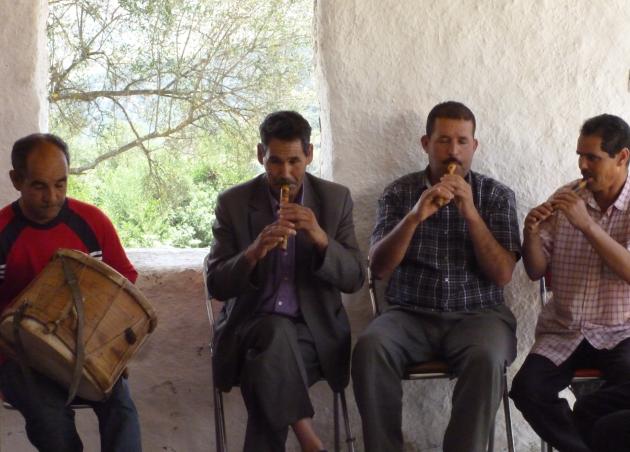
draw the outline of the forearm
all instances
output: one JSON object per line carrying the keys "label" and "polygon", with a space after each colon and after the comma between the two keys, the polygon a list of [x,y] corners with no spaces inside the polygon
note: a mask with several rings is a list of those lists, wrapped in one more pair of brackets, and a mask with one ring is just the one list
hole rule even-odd
{"label": "forearm", "polygon": [[543,250],[543,246],[541,238],[537,233],[528,233],[524,231],[523,252],[523,262],[526,272],[531,280],[536,281],[545,275],[548,265],[548,260]]}
{"label": "forearm", "polygon": [[224,301],[242,294],[247,291],[256,290],[256,287],[252,281],[253,269],[247,261],[244,252],[233,255],[234,256],[224,258],[211,253],[208,260],[207,285],[209,293],[215,298]]}
{"label": "forearm", "polygon": [[469,231],[476,258],[485,276],[496,284],[502,287],[510,282],[516,261],[514,254],[503,247],[494,237],[484,221],[477,213],[473,218],[467,221],[469,227]]}
{"label": "forearm", "polygon": [[371,247],[370,254],[370,269],[377,278],[382,279],[391,273],[400,264],[403,259],[415,232],[419,224],[415,221],[411,215],[407,215],[384,237]]}
{"label": "forearm", "polygon": [[329,237],[329,244],[322,257],[318,257],[314,258],[315,267],[313,271],[314,276],[331,284],[342,292],[347,293],[351,293],[355,292],[361,288],[365,279],[365,267],[361,253],[356,244],[352,244],[341,242]]}
{"label": "forearm", "polygon": [[623,246],[611,237],[595,222],[592,222],[582,231],[597,253],[606,265],[617,275],[627,283],[630,283],[630,252]]}

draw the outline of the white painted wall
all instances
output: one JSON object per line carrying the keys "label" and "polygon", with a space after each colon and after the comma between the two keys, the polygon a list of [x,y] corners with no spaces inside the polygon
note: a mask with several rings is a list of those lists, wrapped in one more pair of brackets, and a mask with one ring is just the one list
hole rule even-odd
{"label": "white painted wall", "polygon": [[7,176],[10,165],[10,152],[13,142],[24,135],[47,129],[47,115],[46,84],[48,67],[45,24],[47,15],[47,0],[28,0],[22,1],[0,0],[0,205],[4,205],[17,197]]}
{"label": "white painted wall", "polygon": [[[616,114],[630,121],[630,95],[628,91],[630,64],[630,1],[624,0],[593,1],[589,0],[397,0],[317,0],[316,22],[321,104],[323,156],[333,156],[325,174],[351,187],[355,201],[355,219],[360,240],[366,251],[378,197],[387,183],[406,173],[423,168],[427,162],[419,144],[428,111],[442,100],[460,100],[476,113],[480,143],[473,168],[508,184],[516,191],[521,222],[528,210],[546,198],[559,185],[579,176],[575,148],[579,127],[586,118],[605,112]],[[448,414],[450,387],[442,383],[406,383],[404,433],[409,451],[438,449]],[[518,317],[519,358],[509,371],[512,376],[531,345],[538,304],[536,285],[527,280],[519,263],[513,282],[507,289],[507,301]],[[367,297],[363,295],[348,299],[356,334],[361,331],[368,316]],[[537,439],[520,416],[516,416],[517,451],[539,448]],[[499,416],[497,445],[504,449],[503,416]]]}

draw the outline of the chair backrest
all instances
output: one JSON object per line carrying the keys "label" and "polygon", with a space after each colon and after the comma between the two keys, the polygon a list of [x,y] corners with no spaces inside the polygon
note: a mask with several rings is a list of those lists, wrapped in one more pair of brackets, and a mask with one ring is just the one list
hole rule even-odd
{"label": "chair backrest", "polygon": [[[214,336],[217,315],[222,308],[223,303],[220,301],[212,297],[208,290],[207,283],[207,278],[208,274],[207,267],[207,263],[210,255],[206,255],[203,262],[203,269],[202,269],[205,298],[207,313],[212,335]],[[210,346],[211,354],[213,351],[213,344],[214,340],[211,340]]]}
{"label": "chair backrest", "polygon": [[373,317],[379,316],[386,305],[385,291],[389,278],[383,279],[379,279],[371,272],[369,260],[367,264],[368,284]]}

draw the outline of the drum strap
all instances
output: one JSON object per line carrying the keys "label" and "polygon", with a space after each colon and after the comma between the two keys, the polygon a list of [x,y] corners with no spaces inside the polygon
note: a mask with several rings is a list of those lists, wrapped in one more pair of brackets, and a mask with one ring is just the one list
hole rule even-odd
{"label": "drum strap", "polygon": [[85,350],[83,337],[84,335],[84,322],[85,318],[84,309],[84,299],[81,293],[76,276],[70,265],[64,257],[60,256],[62,263],[63,270],[66,281],[70,288],[77,316],[77,322],[75,342],[75,362],[72,379],[67,400],[65,405],[70,405],[76,394],[82,376],[85,357]]}

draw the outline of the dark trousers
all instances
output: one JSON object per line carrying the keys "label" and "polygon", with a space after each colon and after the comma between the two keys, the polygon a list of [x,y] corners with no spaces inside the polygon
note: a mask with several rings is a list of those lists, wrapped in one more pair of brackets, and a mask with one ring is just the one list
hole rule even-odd
{"label": "dark trousers", "polygon": [[[33,371],[28,381],[24,376],[18,364],[13,361],[8,361],[0,367],[0,389],[5,399],[25,417],[27,435],[31,443],[41,452],[79,452],[84,449],[76,429],[73,410],[65,405],[68,391],[46,377]],[[104,401],[98,402],[87,401],[77,397],[74,402],[91,405],[98,419],[102,452],[141,452],[140,428],[137,411],[131,398],[126,381],[122,377],[114,386],[110,397]]]}
{"label": "dark trousers", "polygon": [[305,323],[277,315],[265,315],[252,319],[239,329],[240,353],[241,365],[240,380],[241,390],[248,413],[248,418],[244,448],[245,452],[273,452],[284,451],[289,426],[300,419],[313,417],[314,413],[307,389],[320,379],[322,375],[312,335]]}
{"label": "dark trousers", "polygon": [[570,357],[559,366],[543,356],[535,354],[528,355],[523,365],[514,378],[510,394],[516,406],[539,436],[560,452],[590,452],[589,448],[579,432],[572,412],[566,400],[557,394],[569,385],[576,368],[596,368],[602,371],[607,386],[612,386],[630,380],[630,339],[623,341],[611,350],[597,350],[584,340]]}
{"label": "dark trousers", "polygon": [[411,364],[438,359],[445,360],[457,378],[452,400],[451,417],[444,436],[443,451],[448,452],[480,452],[485,449],[502,394],[502,377],[506,363],[510,363],[516,356],[515,319],[507,306],[471,312],[449,313],[417,312],[394,308],[387,311],[374,320],[360,337],[354,349],[352,361],[352,374],[355,396],[362,420],[365,448],[366,452],[398,452],[403,450],[402,419],[402,384],[405,368]]}
{"label": "dark trousers", "polygon": [[584,396],[577,401],[574,407],[576,423],[580,432],[594,452],[619,452],[630,451],[630,380],[629,382],[603,388],[591,394]]}

